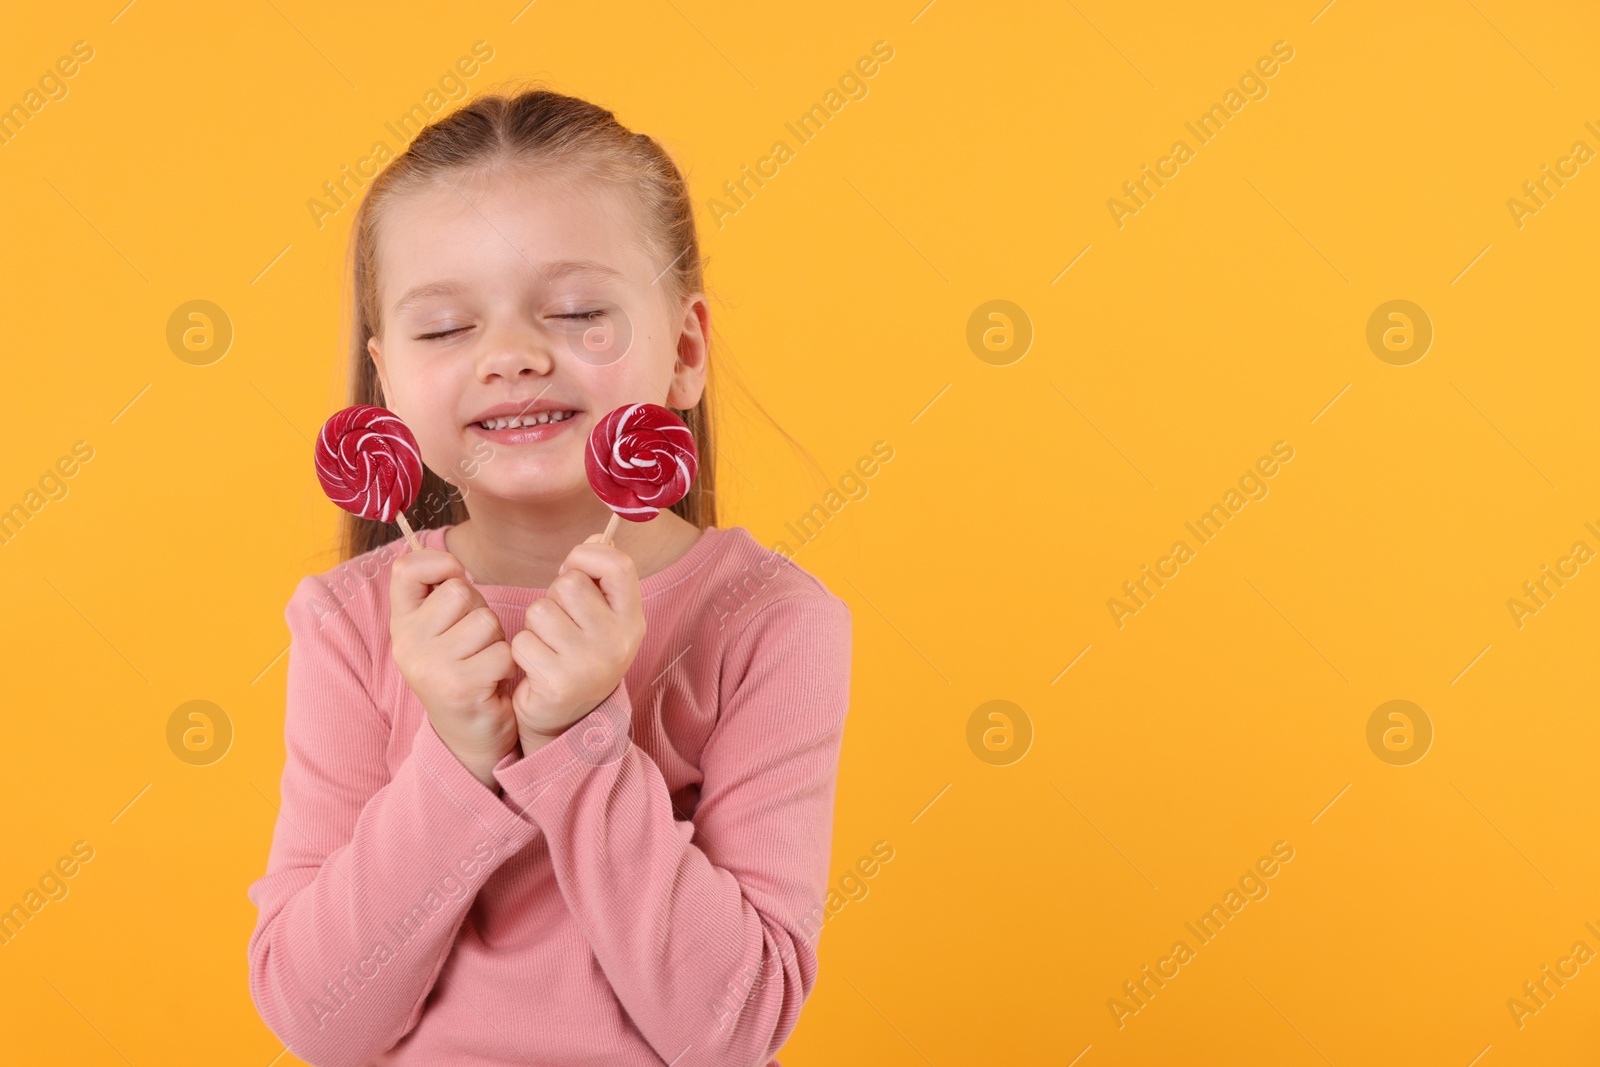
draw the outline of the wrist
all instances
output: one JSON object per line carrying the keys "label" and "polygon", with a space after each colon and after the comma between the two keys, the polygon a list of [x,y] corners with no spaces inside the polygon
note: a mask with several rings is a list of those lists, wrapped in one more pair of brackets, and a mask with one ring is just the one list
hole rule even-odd
{"label": "wrist", "polygon": [[471,751],[451,750],[456,758],[468,772],[488,789],[495,791],[500,788],[498,780],[494,777],[494,768],[504,756],[504,753],[496,754],[492,752],[482,753]]}
{"label": "wrist", "polygon": [[527,758],[542,748],[558,739],[559,735],[549,735],[531,731],[523,731],[519,734],[523,758]]}
{"label": "wrist", "polygon": [[495,768],[505,756],[496,757],[487,755],[478,759],[464,762],[470,773],[493,795],[498,798],[503,792],[502,786],[495,775]]}

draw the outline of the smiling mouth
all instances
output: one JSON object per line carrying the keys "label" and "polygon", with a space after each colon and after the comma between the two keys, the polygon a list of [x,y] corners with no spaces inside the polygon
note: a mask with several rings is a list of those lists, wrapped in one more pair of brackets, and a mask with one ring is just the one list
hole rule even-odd
{"label": "smiling mouth", "polygon": [[530,415],[501,417],[472,424],[486,430],[502,430],[549,424],[564,421],[578,415],[577,411],[564,411],[552,412],[548,411]]}

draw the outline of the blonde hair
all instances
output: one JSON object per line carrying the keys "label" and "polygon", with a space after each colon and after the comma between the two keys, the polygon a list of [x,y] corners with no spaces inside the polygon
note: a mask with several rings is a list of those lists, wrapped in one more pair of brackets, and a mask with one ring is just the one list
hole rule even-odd
{"label": "blonde hair", "polygon": [[[382,329],[375,257],[381,222],[391,200],[450,179],[452,173],[481,174],[505,166],[568,167],[633,195],[643,229],[639,238],[655,262],[667,264],[659,280],[669,307],[676,307],[692,293],[703,291],[704,268],[688,185],[670,155],[650,136],[629,131],[606,108],[547,89],[528,89],[512,95],[486,94],[428,126],[371,182],[354,217],[348,262],[350,313],[347,350],[351,360],[350,403],[387,407],[367,342]],[[693,433],[701,465],[690,492],[670,510],[701,529],[716,524],[715,445],[711,415],[713,363],[700,399],[692,409],[677,411]],[[425,466],[422,485],[407,518],[418,529],[455,524],[468,518],[465,504],[455,487]],[[401,537],[398,526],[345,513],[341,530],[341,559],[348,560]]]}

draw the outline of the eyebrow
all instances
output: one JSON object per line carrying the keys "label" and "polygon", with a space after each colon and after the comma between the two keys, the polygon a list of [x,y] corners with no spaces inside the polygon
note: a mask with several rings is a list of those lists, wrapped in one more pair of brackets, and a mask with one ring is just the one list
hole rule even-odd
{"label": "eyebrow", "polygon": [[[604,263],[592,260],[567,260],[548,263],[535,269],[547,280],[554,280],[575,274],[587,274],[603,279],[622,279],[626,276],[620,271]],[[458,280],[450,279],[416,286],[403,295],[393,306],[392,313],[397,315],[412,306],[434,297],[458,295],[470,289],[467,284]]]}

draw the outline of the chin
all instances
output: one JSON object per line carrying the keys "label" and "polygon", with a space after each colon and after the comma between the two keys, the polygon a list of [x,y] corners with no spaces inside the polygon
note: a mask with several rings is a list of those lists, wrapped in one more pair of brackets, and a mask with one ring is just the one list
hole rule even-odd
{"label": "chin", "polygon": [[470,481],[466,483],[467,499],[479,496],[518,505],[545,507],[569,506],[585,497],[593,497],[593,492],[585,479],[563,487],[552,486],[552,480],[544,477],[510,479],[511,484],[475,484]]}

